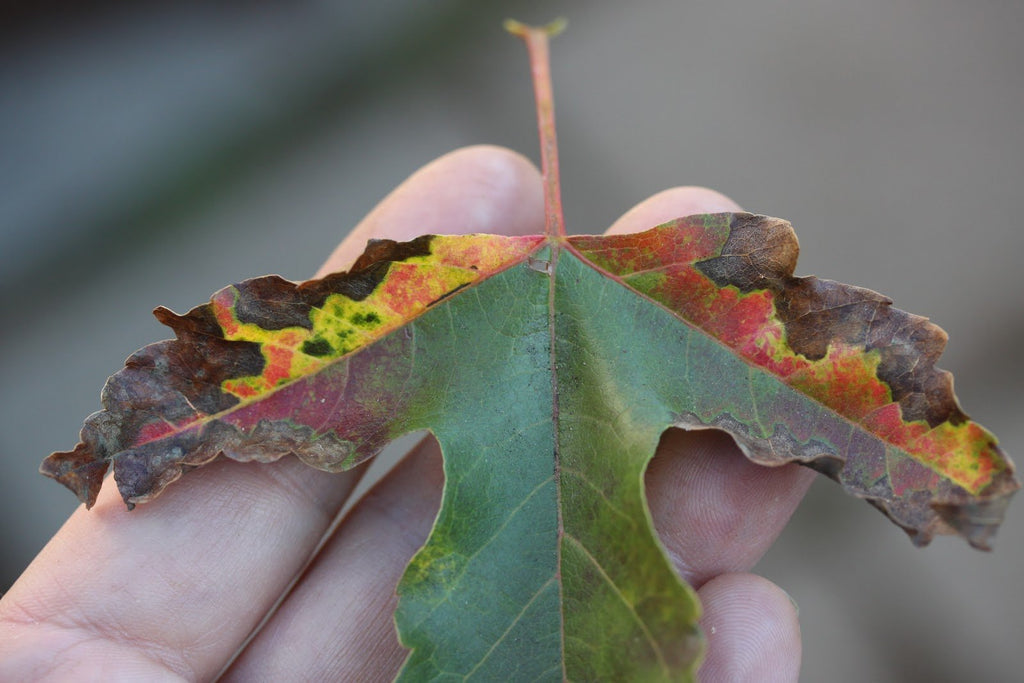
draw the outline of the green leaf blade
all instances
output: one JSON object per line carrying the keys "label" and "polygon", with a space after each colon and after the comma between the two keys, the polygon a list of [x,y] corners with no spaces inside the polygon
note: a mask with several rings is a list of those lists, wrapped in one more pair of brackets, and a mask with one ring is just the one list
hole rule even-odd
{"label": "green leaf blade", "polygon": [[[564,536],[561,547],[566,623],[566,668],[570,680],[620,679],[689,680],[703,643],[696,626],[700,606],[691,588],[682,582],[666,557],[652,529],[644,495],[644,473],[663,431],[670,425],[670,413],[648,379],[651,372],[664,372],[664,365],[644,363],[645,349],[660,326],[652,319],[664,316],[664,311],[595,271],[569,252],[561,254],[556,275],[556,368],[558,384],[560,479]],[[610,311],[607,317],[589,315],[592,310]]]}
{"label": "green leaf blade", "polygon": [[[420,390],[431,393],[438,408],[426,411],[410,426],[431,430],[442,446],[446,478],[442,506],[426,544],[414,557],[397,590],[400,600],[395,619],[403,644],[413,649],[402,676],[408,680],[439,680],[449,675],[482,677],[496,670],[518,671],[527,680],[556,669],[561,678],[561,627],[557,562],[558,516],[553,454],[554,442],[547,317],[549,277],[520,264],[449,300],[416,322],[416,356],[425,377]],[[508,308],[494,309],[486,303],[500,296],[506,300]]]}

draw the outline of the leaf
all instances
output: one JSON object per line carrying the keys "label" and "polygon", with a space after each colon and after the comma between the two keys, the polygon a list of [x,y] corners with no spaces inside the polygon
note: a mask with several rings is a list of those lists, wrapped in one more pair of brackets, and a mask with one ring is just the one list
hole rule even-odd
{"label": "leaf", "polygon": [[986,548],[1018,483],[994,437],[965,416],[954,399],[951,375],[935,367],[946,334],[923,318],[900,311],[875,292],[812,277],[793,277],[799,247],[790,225],[779,219],[740,213],[689,216],[631,236],[566,236],[562,227],[545,30],[515,26],[530,47],[536,78],[548,212],[546,234],[528,237],[427,235],[405,243],[374,240],[349,272],[297,284],[272,275],[229,286],[183,316],[160,307],[154,312],[177,336],[137,351],[103,389],[104,410],[89,417],[75,450],[49,456],[41,469],[92,506],[109,466],[128,507],[152,498],[183,474],[220,456],[269,462],[290,453],[321,470],[340,471],[366,460],[399,435],[427,428],[442,444],[446,481],[442,505],[430,537],[404,572],[396,621],[402,642],[412,650],[401,675],[411,680],[474,675],[484,679],[688,679],[694,673],[702,647],[695,593],[677,577],[652,531],[643,491],[644,470],[666,428],[718,428],[730,433],[751,460],[771,467],[794,461],[815,468],[883,511],[922,545],[938,533],[960,534],[974,547]]}

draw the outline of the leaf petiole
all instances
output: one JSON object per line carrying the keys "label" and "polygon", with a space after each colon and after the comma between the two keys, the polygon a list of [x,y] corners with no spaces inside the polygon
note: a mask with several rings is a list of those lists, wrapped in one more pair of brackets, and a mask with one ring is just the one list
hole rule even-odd
{"label": "leaf petiole", "polygon": [[524,40],[528,50],[536,103],[541,153],[541,168],[544,181],[545,203],[545,235],[549,237],[566,237],[561,199],[559,167],[549,55],[549,39],[564,30],[566,23],[562,18],[542,27],[532,27],[510,19],[505,22],[505,29]]}

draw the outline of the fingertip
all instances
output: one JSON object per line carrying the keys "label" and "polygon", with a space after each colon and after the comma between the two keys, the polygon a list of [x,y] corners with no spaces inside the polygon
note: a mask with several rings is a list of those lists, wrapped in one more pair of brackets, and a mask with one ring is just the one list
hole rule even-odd
{"label": "fingertip", "polygon": [[544,217],[542,182],[541,174],[529,159],[517,152],[500,146],[482,144],[460,148],[442,156],[420,169],[381,203],[379,214],[376,208],[368,217],[374,224],[396,213],[400,215],[408,211],[406,204],[430,203],[435,207],[425,212],[427,223],[421,223],[418,230],[399,228],[408,231],[407,238],[429,233],[448,234],[490,233],[511,234],[536,234],[543,231]]}
{"label": "fingertip", "polygon": [[463,234],[476,233],[531,234],[543,232],[544,220],[542,183],[539,171],[527,158],[509,149],[491,145],[476,145],[458,149],[438,158],[419,169],[381,201],[342,242],[319,271],[318,275],[345,270],[365,248],[367,240],[377,238],[408,240],[424,234]]}
{"label": "fingertip", "polygon": [[648,198],[630,209],[624,214],[607,230],[607,234],[621,234],[641,231],[680,217],[696,214],[740,211],[741,207],[729,197],[709,188],[697,186],[681,186],[665,190]]}
{"label": "fingertip", "polygon": [[708,582],[698,591],[704,608],[701,624],[708,644],[706,656],[699,672],[699,678],[703,683],[753,681],[766,683],[798,681],[801,658],[801,637],[796,604],[788,594],[772,582],[754,574],[738,573],[721,575]]}
{"label": "fingertip", "polygon": [[659,536],[669,556],[684,579],[697,587],[718,574],[749,570],[767,550],[784,527],[816,475],[813,471],[794,464],[770,467],[755,464],[744,455],[730,436],[720,430],[692,430],[671,429],[665,432],[645,475],[648,504]]}

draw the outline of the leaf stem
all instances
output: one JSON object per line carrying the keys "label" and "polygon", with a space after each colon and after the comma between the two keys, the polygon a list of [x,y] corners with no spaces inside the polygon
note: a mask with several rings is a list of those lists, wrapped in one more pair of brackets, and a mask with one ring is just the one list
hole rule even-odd
{"label": "leaf stem", "polygon": [[545,234],[549,237],[562,237],[566,236],[562,206],[553,95],[550,71],[548,40],[565,29],[566,22],[562,18],[542,27],[529,26],[510,19],[505,22],[506,30],[524,40],[528,50],[535,95],[541,153],[541,168],[544,181],[545,203]]}

